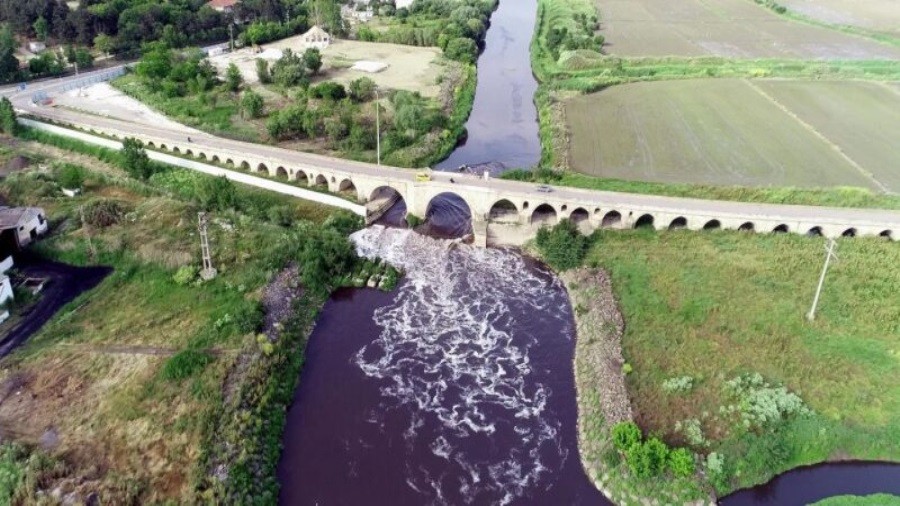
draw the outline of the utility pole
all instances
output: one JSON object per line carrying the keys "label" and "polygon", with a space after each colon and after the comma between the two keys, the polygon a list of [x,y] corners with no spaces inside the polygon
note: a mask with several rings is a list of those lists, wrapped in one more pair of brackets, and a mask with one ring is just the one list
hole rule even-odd
{"label": "utility pole", "polygon": [[233,34],[234,22],[230,22],[232,23],[229,23],[229,30],[230,44],[229,48],[230,52],[234,52],[234,36]]}
{"label": "utility pole", "polygon": [[200,212],[198,215],[198,229],[200,234],[203,268],[200,273],[201,278],[208,281],[216,277],[217,272],[212,263],[207,230],[208,219],[205,212]]}
{"label": "utility pole", "polygon": [[839,260],[834,251],[837,242],[833,239],[829,239],[826,248],[826,257],[817,288],[812,306],[807,316],[808,321],[812,321],[815,319],[815,315],[821,292],[829,265],[832,258]]}
{"label": "utility pole", "polygon": [[377,88],[374,91],[376,98],[375,107],[376,105],[376,138],[377,160],[377,165],[380,166],[381,165],[380,158],[380,97]]}

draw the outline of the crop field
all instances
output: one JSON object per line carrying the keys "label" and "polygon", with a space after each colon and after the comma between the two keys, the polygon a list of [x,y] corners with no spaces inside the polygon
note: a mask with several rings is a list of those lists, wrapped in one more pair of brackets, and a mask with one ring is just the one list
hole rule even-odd
{"label": "crop field", "polygon": [[[715,2],[705,2],[701,0],[685,0],[677,2],[666,0],[597,0],[601,22],[601,32],[606,38],[605,52],[621,56],[679,56],[768,57],[813,59],[863,59],[900,58],[900,49],[848,34],[789,20],[749,0],[719,0]],[[843,2],[849,4],[851,0],[830,0],[836,3]]]}
{"label": "crop field", "polygon": [[833,187],[850,186],[879,190],[900,191],[900,174],[895,173],[898,155],[890,133],[900,131],[900,95],[887,86],[873,83],[719,79],[648,82],[615,86],[601,92],[569,99],[565,104],[567,129],[570,133],[569,164],[576,171],[599,177],[667,183],[694,183],[751,186]]}
{"label": "crop field", "polygon": [[852,26],[880,32],[900,37],[900,10],[895,0],[780,0],[779,3],[792,11],[815,20],[831,24]]}

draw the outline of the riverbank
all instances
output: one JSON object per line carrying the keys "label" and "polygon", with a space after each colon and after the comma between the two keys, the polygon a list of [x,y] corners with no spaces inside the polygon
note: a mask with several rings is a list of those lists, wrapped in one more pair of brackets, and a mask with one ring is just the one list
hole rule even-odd
{"label": "riverbank", "polygon": [[621,339],[625,329],[625,322],[619,310],[608,274],[601,269],[583,267],[561,273],[560,277],[568,291],[576,322],[576,341],[574,363],[578,410],[579,451],[584,469],[597,488],[616,504],[644,503],[658,501],[664,504],[711,504],[715,502],[694,479],[668,476],[659,479],[637,480],[614,446],[611,433],[614,426],[621,422],[633,422],[634,418],[626,386],[626,376],[632,367],[623,359]]}

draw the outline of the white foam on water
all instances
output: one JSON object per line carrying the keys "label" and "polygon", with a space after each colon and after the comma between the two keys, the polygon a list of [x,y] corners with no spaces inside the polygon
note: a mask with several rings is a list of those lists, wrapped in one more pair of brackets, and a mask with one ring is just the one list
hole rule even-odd
{"label": "white foam on water", "polygon": [[[351,236],[361,257],[382,258],[405,272],[405,279],[392,303],[375,311],[374,320],[382,330],[377,340],[357,352],[355,362],[367,376],[383,380],[382,395],[393,402],[385,407],[412,411],[405,435],[409,447],[424,445],[446,464],[439,470],[420,467],[408,481],[409,486],[441,505],[453,486],[466,503],[507,504],[549,475],[548,465],[557,466],[567,458],[559,437],[560,420],[546,410],[549,388],[535,380],[528,353],[537,337],[514,322],[513,311],[559,319],[565,336],[571,336],[571,324],[563,316],[564,297],[547,297],[548,291],[562,289],[554,277],[539,278],[531,272],[520,255],[503,250],[474,248],[466,245],[450,247],[450,241],[438,240],[403,230],[373,226]],[[497,446],[488,459],[467,454],[465,439],[472,437],[497,437],[513,443]],[[437,432],[423,433],[425,424],[438,427]],[[553,463],[543,462],[549,454]]]}

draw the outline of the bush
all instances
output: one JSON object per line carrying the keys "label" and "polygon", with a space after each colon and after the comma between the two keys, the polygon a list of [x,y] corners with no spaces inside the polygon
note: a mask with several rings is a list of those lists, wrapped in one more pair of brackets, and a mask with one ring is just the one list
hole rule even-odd
{"label": "bush", "polygon": [[671,451],[668,458],[668,469],[677,477],[687,477],[693,474],[695,470],[695,465],[693,455],[687,448],[678,448]]}
{"label": "bush", "polygon": [[195,199],[202,208],[207,211],[221,211],[238,208],[238,199],[236,189],[234,184],[224,176],[219,177],[204,177],[197,181],[195,191]]}
{"label": "bush", "polygon": [[66,163],[59,169],[57,178],[60,185],[64,188],[73,190],[82,188],[85,178],[83,169],[76,165]]}
{"label": "bush", "polygon": [[405,220],[410,228],[415,228],[423,223],[423,219],[411,213],[407,213]]}
{"label": "bush", "polygon": [[198,273],[198,268],[194,266],[189,265],[183,266],[178,269],[173,277],[173,281],[180,286],[184,286],[189,284],[195,280]]}
{"label": "bush", "polygon": [[15,135],[18,131],[17,117],[14,108],[8,98],[4,97],[0,100],[0,130],[9,135]]}
{"label": "bush", "polygon": [[615,448],[622,452],[625,452],[633,446],[641,441],[642,437],[641,431],[634,422],[618,422],[612,429],[612,438]]}
{"label": "bush", "polygon": [[242,95],[241,102],[241,108],[244,113],[251,118],[258,118],[263,115],[264,103],[262,96],[257,93],[248,90]]}
{"label": "bush", "polygon": [[580,266],[584,259],[589,244],[587,239],[577,229],[574,223],[567,219],[565,219],[552,228],[543,227],[537,232],[536,243],[542,254],[549,265],[558,271],[562,271]]}
{"label": "bush", "polygon": [[376,84],[371,78],[365,77],[361,77],[350,82],[349,87],[349,94],[352,99],[357,102],[364,102],[370,100],[374,95]]}
{"label": "bush", "polygon": [[475,41],[466,37],[459,37],[453,39],[448,42],[444,51],[444,55],[450,59],[467,63],[475,63],[477,55],[477,47]]}
{"label": "bush", "polygon": [[207,353],[196,350],[188,349],[175,354],[166,361],[162,369],[162,377],[167,380],[174,381],[179,381],[197,374],[213,361],[213,357]]}
{"label": "bush", "polygon": [[309,89],[311,98],[329,99],[335,101],[340,100],[346,97],[346,90],[340,83],[330,82],[324,82]]}
{"label": "bush", "polygon": [[639,478],[649,478],[659,475],[666,467],[668,460],[669,449],[663,442],[656,438],[652,438],[644,443],[636,443],[629,448],[626,452],[626,456],[627,462],[633,473]]}
{"label": "bush", "polygon": [[97,199],[89,202],[83,207],[84,219],[89,225],[99,228],[104,228],[119,223],[129,210],[124,203],[110,199]]}
{"label": "bush", "polygon": [[142,142],[134,138],[127,138],[123,141],[122,156],[122,168],[130,175],[135,178],[145,180],[149,178],[154,172],[154,167],[151,163],[144,149]]}

